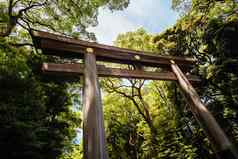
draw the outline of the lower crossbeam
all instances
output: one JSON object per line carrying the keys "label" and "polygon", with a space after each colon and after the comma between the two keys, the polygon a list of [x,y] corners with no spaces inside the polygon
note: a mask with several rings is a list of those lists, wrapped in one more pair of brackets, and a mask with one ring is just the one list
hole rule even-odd
{"label": "lower crossbeam", "polygon": [[[177,78],[173,72],[156,72],[137,70],[132,70],[113,68],[108,68],[104,66],[100,65],[97,65],[97,73],[99,77],[107,77],[126,78],[142,79],[151,80],[158,80],[173,81],[177,81]],[[82,64],[62,64],[48,63],[44,63],[42,67],[42,71],[45,73],[50,74],[56,74],[73,76],[76,75],[83,75],[84,73],[84,65]],[[202,80],[197,76],[191,75],[187,75],[188,80],[191,82],[199,82]]]}

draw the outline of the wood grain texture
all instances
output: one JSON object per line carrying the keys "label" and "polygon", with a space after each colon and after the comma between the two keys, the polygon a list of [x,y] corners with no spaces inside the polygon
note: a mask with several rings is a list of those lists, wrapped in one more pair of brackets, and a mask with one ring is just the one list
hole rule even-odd
{"label": "wood grain texture", "polygon": [[[172,72],[153,72],[138,70],[130,70],[114,68],[108,68],[101,65],[97,65],[97,73],[99,77],[106,77],[125,78],[145,79],[148,80],[159,80],[176,81],[177,79],[174,73]],[[82,64],[61,64],[47,63],[43,63],[42,68],[43,72],[46,73],[56,75],[75,76],[79,75],[83,75],[84,71],[84,65]],[[197,82],[201,82],[201,80],[198,76],[190,75],[189,75],[185,77],[187,77],[189,81],[199,83]]]}
{"label": "wood grain texture", "polygon": [[174,60],[176,63],[184,68],[191,67],[196,61],[192,58],[186,57],[164,56],[159,55],[155,53],[149,52],[140,51],[132,50],[105,45],[100,44],[93,42],[89,42],[58,35],[52,34],[46,32],[34,31],[32,34],[34,38],[34,43],[36,47],[42,49],[44,54],[68,57],[83,58],[85,52],[88,47],[93,49],[97,59],[97,61],[103,61],[121,63],[131,64],[135,63],[139,63],[145,66],[166,67],[170,68],[170,60]]}
{"label": "wood grain texture", "polygon": [[234,148],[232,143],[231,143],[226,135],[210,112],[202,102],[199,96],[189,81],[180,69],[174,62],[173,64],[171,64],[172,69],[178,79],[178,82],[184,95],[191,107],[191,110],[193,114],[198,122],[203,128],[207,134],[217,151],[225,151],[230,150],[228,151],[232,153],[232,156],[236,159],[238,158],[237,153]]}
{"label": "wood grain texture", "polygon": [[94,54],[90,54],[88,52],[85,56],[84,81],[84,96],[83,117],[83,132],[84,154],[84,159],[108,159],[108,158],[106,150],[106,144],[104,127],[104,123],[101,96],[98,79],[97,75],[96,64],[96,59]]}

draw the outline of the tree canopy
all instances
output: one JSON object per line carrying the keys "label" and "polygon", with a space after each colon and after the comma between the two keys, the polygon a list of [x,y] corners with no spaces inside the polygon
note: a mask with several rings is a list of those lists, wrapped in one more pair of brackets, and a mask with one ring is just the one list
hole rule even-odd
{"label": "tree canopy", "polygon": [[[95,40],[95,34],[87,32],[87,27],[97,25],[98,8],[107,7],[113,11],[125,9],[129,4],[129,0],[46,0],[42,1],[34,0],[9,0],[0,2],[0,109],[0,135],[1,155],[8,159],[23,158],[44,158],[79,159],[83,158],[82,142],[77,141],[77,130],[82,127],[81,116],[82,112],[81,91],[81,82],[74,78],[58,78],[42,75],[40,70],[42,62],[74,63],[75,59],[64,59],[56,57],[49,57],[44,55],[32,45],[30,30],[41,30],[88,40]],[[180,17],[175,25],[161,33],[155,34],[149,34],[142,28],[135,31],[119,34],[114,44],[119,47],[154,52],[161,55],[190,56],[195,58],[197,62],[189,73],[201,76],[202,82],[196,88],[202,100],[213,114],[219,123],[236,147],[238,143],[238,61],[237,51],[238,31],[238,4],[236,0],[172,0],[172,8],[180,13]],[[189,105],[185,101],[176,83],[172,82],[126,79],[104,78],[99,80],[103,94],[104,113],[107,145],[107,150],[111,159],[159,159],[163,158],[170,159],[208,159],[215,158],[216,151],[201,128],[192,115]],[[108,63],[101,63],[104,65],[132,70],[137,69],[140,65],[119,65]],[[145,70],[159,72],[164,70],[146,67]]]}
{"label": "tree canopy", "polygon": [[120,10],[128,6],[129,1],[125,0],[110,0],[78,1],[73,0],[65,1],[51,1],[47,0],[43,1],[31,0],[9,0],[0,2],[0,77],[0,99],[1,125],[0,136],[1,153],[4,158],[37,158],[66,158],[70,156],[76,156],[72,154],[78,149],[74,141],[77,135],[76,130],[81,127],[80,94],[78,94],[80,86],[79,80],[75,79],[70,79],[58,80],[51,77],[41,75],[41,65],[43,61],[62,61],[61,59],[55,58],[51,58],[44,56],[32,46],[30,30],[43,30],[53,32],[60,34],[73,36],[76,38],[95,39],[94,35],[86,31],[86,27],[97,25],[98,7],[107,7],[112,10]]}
{"label": "tree canopy", "polygon": [[43,29],[49,31],[58,32],[62,34],[69,35],[77,37],[91,38],[96,39],[92,33],[88,33],[86,30],[87,27],[97,25],[97,19],[98,11],[99,7],[107,7],[112,10],[120,10],[125,8],[129,5],[129,0],[92,0],[88,1],[74,0],[46,0],[42,1],[36,0],[10,0],[1,2],[0,7],[1,13],[0,22],[5,24],[5,28],[1,35],[2,36],[7,36],[16,29],[17,25],[27,30],[32,29]]}

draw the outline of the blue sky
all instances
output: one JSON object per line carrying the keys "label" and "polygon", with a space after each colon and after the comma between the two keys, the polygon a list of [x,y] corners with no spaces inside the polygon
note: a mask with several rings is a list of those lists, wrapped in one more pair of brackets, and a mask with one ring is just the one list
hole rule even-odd
{"label": "blue sky", "polygon": [[178,17],[178,13],[177,13],[171,9],[171,0],[131,0],[130,4],[129,4],[128,8],[122,11],[116,11],[112,12],[109,10],[104,8],[100,8],[98,20],[99,22],[98,26],[93,28],[89,28],[88,30],[94,32],[96,35],[98,42],[106,44],[112,45],[116,38],[119,33],[124,33],[130,31],[134,31],[139,28],[142,27],[150,33],[158,33],[175,24]]}

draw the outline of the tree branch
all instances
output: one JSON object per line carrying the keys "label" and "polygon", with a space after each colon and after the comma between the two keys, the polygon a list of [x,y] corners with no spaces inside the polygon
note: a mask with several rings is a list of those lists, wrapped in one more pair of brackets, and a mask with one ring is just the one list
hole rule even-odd
{"label": "tree branch", "polygon": [[110,79],[108,80],[111,84],[111,86],[107,84],[107,83],[106,81],[106,85],[109,89],[114,90],[111,92],[114,92],[123,96],[131,100],[136,107],[139,112],[143,117],[146,122],[147,120],[145,114],[144,114],[139,105],[135,100],[134,97],[134,95],[132,95],[130,96],[125,93],[126,92],[120,91],[120,90],[115,88],[114,84]]}
{"label": "tree branch", "polygon": [[13,16],[12,15],[12,10],[14,5],[13,4],[13,0],[9,0],[8,14],[9,17]]}
{"label": "tree branch", "polygon": [[20,10],[16,16],[13,16],[12,11],[13,13],[13,8],[17,3],[18,2],[20,1],[18,0],[14,2],[14,0],[9,0],[8,13],[9,19],[9,23],[8,21],[7,27],[5,31],[1,33],[0,34],[1,37],[5,37],[11,34],[12,31],[15,26],[16,26],[18,19],[22,17],[23,13],[25,13],[31,9],[33,8],[42,6],[47,4],[48,1],[46,0],[45,2],[41,3],[36,3],[31,5],[32,1],[31,1],[29,6]]}
{"label": "tree branch", "polygon": [[38,2],[31,5],[32,1],[31,1],[29,6],[20,10],[18,13],[18,17],[21,17],[23,13],[27,12],[28,11],[33,8],[38,7],[40,7],[46,5],[48,1],[47,0],[42,3],[38,3]]}
{"label": "tree branch", "polygon": [[9,43],[9,45],[10,45],[17,48],[27,46],[34,47],[34,45],[30,43]]}
{"label": "tree branch", "polygon": [[16,6],[17,3],[21,1],[22,0],[16,0],[13,4],[12,6],[14,6],[12,7]]}

